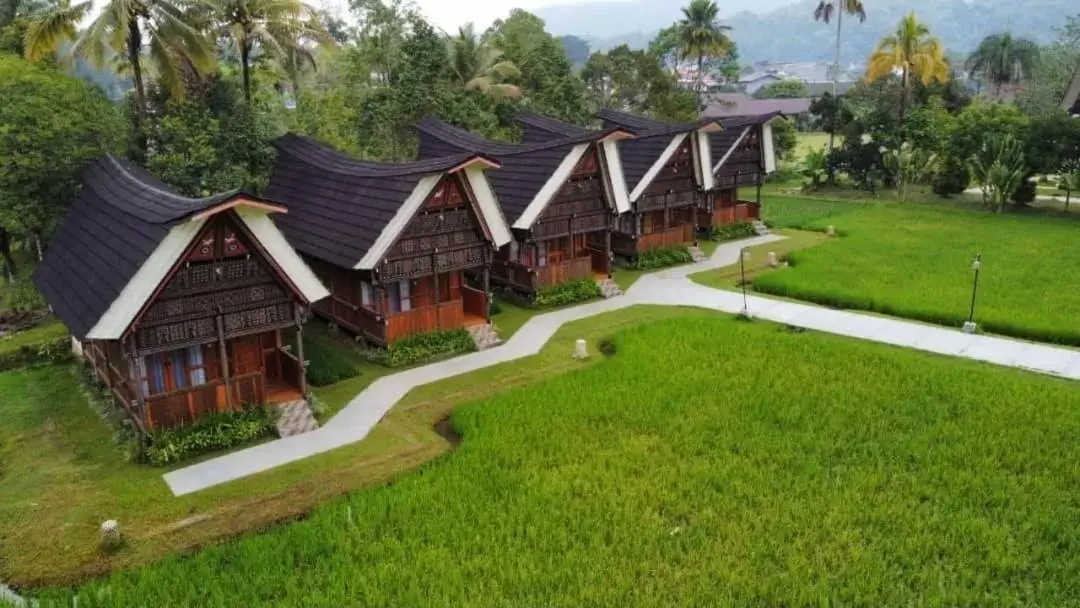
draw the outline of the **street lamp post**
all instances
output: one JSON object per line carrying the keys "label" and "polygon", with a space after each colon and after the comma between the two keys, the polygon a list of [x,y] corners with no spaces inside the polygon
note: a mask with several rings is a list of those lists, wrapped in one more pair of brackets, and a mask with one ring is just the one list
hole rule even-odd
{"label": "street lamp post", "polygon": [[746,248],[742,248],[740,252],[740,263],[741,283],[744,305],[740,313],[742,317],[749,319],[750,315],[748,308],[748,303],[746,291],[745,262],[750,258],[750,251]]}
{"label": "street lamp post", "polygon": [[972,334],[976,331],[976,324],[974,320],[974,314],[979,274],[981,266],[981,253],[977,253],[972,264],[972,268],[974,272],[973,287],[968,319],[963,326],[963,333]]}

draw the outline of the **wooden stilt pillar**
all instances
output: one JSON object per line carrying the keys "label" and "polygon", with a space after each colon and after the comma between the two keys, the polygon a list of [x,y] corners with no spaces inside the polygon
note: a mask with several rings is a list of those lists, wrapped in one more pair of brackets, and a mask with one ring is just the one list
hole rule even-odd
{"label": "wooden stilt pillar", "polygon": [[140,367],[137,363],[138,356],[134,334],[129,335],[126,355],[128,366],[128,381],[131,395],[135,395],[135,410],[140,424],[145,426],[146,430],[152,432],[154,428],[153,416],[147,405],[147,396],[142,389],[143,380],[140,371]]}
{"label": "wooden stilt pillar", "polygon": [[295,316],[297,331],[297,356],[299,368],[299,375],[300,391],[305,400],[308,396],[307,392],[306,371],[307,367],[304,353],[303,340],[303,316],[300,307],[296,306],[296,316]]}
{"label": "wooden stilt pillar", "polygon": [[490,267],[491,263],[489,259],[485,264],[482,271],[482,285],[485,296],[485,308],[484,313],[486,321],[490,324],[491,318],[491,302],[490,279]]}
{"label": "wooden stilt pillar", "polygon": [[606,274],[609,279],[612,277],[613,255],[611,244],[612,231],[610,229],[605,232],[605,251],[607,262]]}
{"label": "wooden stilt pillar", "polygon": [[[228,359],[228,355],[224,332],[223,319],[220,313],[216,319],[218,339],[219,357],[222,369],[222,376],[225,388],[225,408],[230,411],[233,409],[232,388],[230,378]],[[221,404],[219,403],[219,409]]]}
{"label": "wooden stilt pillar", "polygon": [[432,255],[432,263],[434,290],[434,298],[436,318],[436,328],[441,330],[441,317],[439,307],[440,303],[439,280],[436,264],[436,257],[434,253]]}
{"label": "wooden stilt pillar", "polygon": [[703,193],[695,193],[695,198],[697,198],[691,208],[692,222],[692,229],[693,245],[698,247],[698,217],[699,213],[698,206],[698,202]]}

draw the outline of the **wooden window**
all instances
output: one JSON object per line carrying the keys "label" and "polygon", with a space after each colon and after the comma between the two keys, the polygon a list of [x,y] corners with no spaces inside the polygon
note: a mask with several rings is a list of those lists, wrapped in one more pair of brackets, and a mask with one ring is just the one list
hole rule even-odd
{"label": "wooden window", "polygon": [[509,244],[509,261],[514,262],[520,262],[520,245],[516,240],[512,240]]}
{"label": "wooden window", "polygon": [[535,245],[536,253],[536,266],[542,268],[547,267],[548,263],[548,247],[546,242],[540,242]]}
{"label": "wooden window", "polygon": [[206,359],[202,345],[150,355],[139,359],[137,363],[138,372],[141,377],[141,385],[144,396],[165,393],[205,384],[207,380]]}
{"label": "wooden window", "polygon": [[410,281],[406,279],[390,284],[388,291],[388,298],[389,310],[391,314],[396,314],[408,311],[412,309],[411,286]]}

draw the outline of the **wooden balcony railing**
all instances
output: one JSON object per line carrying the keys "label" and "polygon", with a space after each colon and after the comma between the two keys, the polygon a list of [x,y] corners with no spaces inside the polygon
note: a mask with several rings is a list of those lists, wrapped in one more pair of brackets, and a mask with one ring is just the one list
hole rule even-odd
{"label": "wooden balcony railing", "polygon": [[732,206],[723,207],[715,210],[713,216],[713,225],[719,225],[752,221],[760,218],[760,204],[746,201],[739,201]]}
{"label": "wooden balcony railing", "polygon": [[640,252],[656,248],[680,245],[688,243],[693,240],[693,226],[690,224],[685,224],[639,236],[637,242],[637,251]]}
{"label": "wooden balcony railing", "polygon": [[[225,383],[221,378],[201,385],[150,396],[146,401],[144,425],[150,430],[193,423],[201,417],[209,413],[223,411],[228,408]],[[266,397],[264,377],[262,371],[231,377],[228,387],[232,401],[233,409],[238,409],[243,405],[263,405]]]}
{"label": "wooden balcony railing", "polygon": [[385,342],[389,343],[409,335],[440,329],[444,330],[460,328],[464,322],[464,315],[462,299],[448,301],[435,305],[417,308],[404,312],[388,316],[385,331]]}
{"label": "wooden balcony railing", "polygon": [[283,350],[278,351],[281,368],[281,379],[287,386],[298,387],[304,386],[301,381],[304,373],[304,367],[297,357],[293,354]]}
{"label": "wooden balcony railing", "polygon": [[487,294],[480,290],[464,285],[461,287],[462,297],[462,305],[464,314],[484,317],[488,317],[488,299]]}
{"label": "wooden balcony railing", "polygon": [[537,290],[549,286],[569,281],[585,279],[592,276],[592,260],[591,256],[577,258],[535,269],[535,284]]}
{"label": "wooden balcony railing", "polygon": [[385,327],[376,313],[361,306],[356,306],[331,296],[322,300],[313,305],[314,311],[332,320],[336,323],[345,327],[360,336],[365,336],[374,341],[385,341]]}
{"label": "wooden balcony railing", "polygon": [[494,260],[491,265],[490,274],[492,280],[497,284],[528,292],[535,291],[535,287],[534,276],[528,267],[518,263],[501,260]]}

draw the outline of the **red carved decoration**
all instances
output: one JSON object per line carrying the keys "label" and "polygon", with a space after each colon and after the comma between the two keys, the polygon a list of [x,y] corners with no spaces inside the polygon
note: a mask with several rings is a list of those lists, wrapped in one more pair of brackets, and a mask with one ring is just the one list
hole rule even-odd
{"label": "red carved decoration", "polygon": [[188,259],[190,261],[200,261],[213,259],[216,251],[216,234],[212,227],[199,237],[196,247],[191,253]]}
{"label": "red carved decoration", "polygon": [[596,173],[598,164],[595,152],[591,150],[580,158],[572,174],[574,176],[591,175]]}
{"label": "red carved decoration", "polygon": [[465,200],[464,194],[461,190],[456,178],[448,176],[433,191],[425,204],[426,207],[431,208],[449,207],[460,206]]}
{"label": "red carved decoration", "polygon": [[231,228],[224,227],[224,238],[222,239],[223,249],[223,257],[233,257],[246,255],[248,252],[247,248],[241,240]]}

